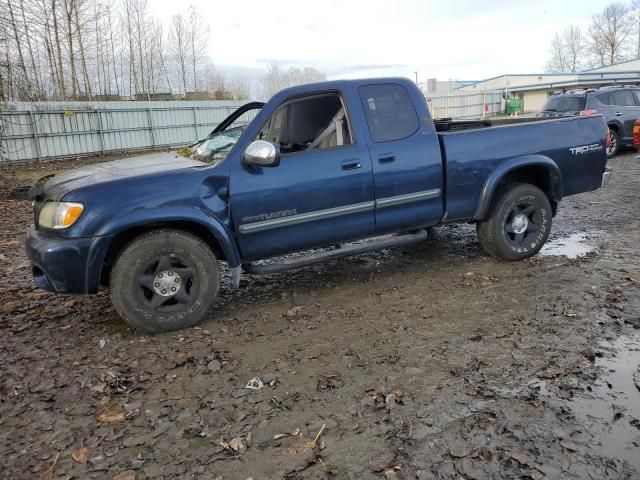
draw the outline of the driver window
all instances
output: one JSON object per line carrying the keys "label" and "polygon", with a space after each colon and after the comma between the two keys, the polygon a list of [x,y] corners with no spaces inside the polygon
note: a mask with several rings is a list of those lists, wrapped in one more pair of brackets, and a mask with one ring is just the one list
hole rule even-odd
{"label": "driver window", "polygon": [[266,140],[279,146],[281,154],[291,153],[350,145],[353,141],[344,104],[337,93],[327,93],[329,94],[316,95],[293,100],[286,102],[277,109],[263,127],[258,136],[259,139]]}

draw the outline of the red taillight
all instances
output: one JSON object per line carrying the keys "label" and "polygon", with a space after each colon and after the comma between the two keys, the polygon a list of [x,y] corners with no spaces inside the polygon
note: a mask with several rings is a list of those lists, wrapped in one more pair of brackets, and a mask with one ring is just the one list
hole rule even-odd
{"label": "red taillight", "polygon": [[598,111],[594,109],[585,109],[587,110],[580,111],[579,114],[581,116],[585,116],[594,115],[598,113]]}
{"label": "red taillight", "polygon": [[611,146],[612,142],[612,138],[610,129],[608,129],[608,131],[606,139],[606,147],[608,150]]}
{"label": "red taillight", "polygon": [[635,122],[633,130],[633,143],[635,148],[640,150],[640,119]]}

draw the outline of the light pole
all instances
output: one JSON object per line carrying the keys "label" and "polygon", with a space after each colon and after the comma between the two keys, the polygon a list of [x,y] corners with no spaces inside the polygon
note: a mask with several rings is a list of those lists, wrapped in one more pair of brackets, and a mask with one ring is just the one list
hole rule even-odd
{"label": "light pole", "polygon": [[418,83],[418,71],[414,71],[415,77],[415,82],[417,86]]}

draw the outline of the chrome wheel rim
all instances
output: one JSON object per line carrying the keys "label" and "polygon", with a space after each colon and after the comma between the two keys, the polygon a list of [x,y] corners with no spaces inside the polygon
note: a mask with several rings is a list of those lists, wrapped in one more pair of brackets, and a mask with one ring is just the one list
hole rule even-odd
{"label": "chrome wheel rim", "polygon": [[155,294],[167,297],[177,294],[182,285],[181,279],[180,275],[172,270],[165,270],[158,273],[154,276],[153,289]]}
{"label": "chrome wheel rim", "polygon": [[607,148],[606,152],[608,155],[612,155],[616,151],[617,145],[617,140],[615,135],[611,133],[609,146]]}

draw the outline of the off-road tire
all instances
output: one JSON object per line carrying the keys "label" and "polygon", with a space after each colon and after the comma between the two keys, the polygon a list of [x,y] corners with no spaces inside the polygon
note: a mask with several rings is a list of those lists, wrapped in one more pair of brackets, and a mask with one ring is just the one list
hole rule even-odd
{"label": "off-road tire", "polygon": [[[546,194],[534,185],[518,183],[513,183],[500,188],[496,193],[496,197],[492,205],[488,218],[477,224],[477,232],[480,244],[486,253],[496,258],[509,261],[521,260],[532,256],[539,252],[547,240],[552,226],[552,210],[550,202]],[[520,244],[517,240],[521,234],[513,233],[514,217],[518,215],[525,215],[531,209],[526,222],[522,221],[518,226],[528,223]]]}
{"label": "off-road tire", "polygon": [[[111,298],[115,310],[125,321],[137,329],[151,333],[155,333],[180,329],[195,325],[203,320],[211,308],[216,298],[220,284],[218,263],[214,254],[207,244],[197,237],[187,232],[176,230],[164,229],[146,233],[134,239],[126,246],[118,257],[112,270],[110,282]],[[162,272],[173,272],[170,279],[183,284],[174,286],[179,290],[175,295],[167,297],[170,292],[157,290],[163,288],[165,284],[160,282],[168,281],[169,274],[165,273],[164,279],[158,280],[158,275],[162,276]],[[165,302],[156,308],[155,301]]]}

